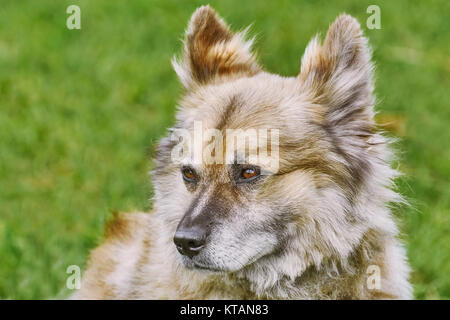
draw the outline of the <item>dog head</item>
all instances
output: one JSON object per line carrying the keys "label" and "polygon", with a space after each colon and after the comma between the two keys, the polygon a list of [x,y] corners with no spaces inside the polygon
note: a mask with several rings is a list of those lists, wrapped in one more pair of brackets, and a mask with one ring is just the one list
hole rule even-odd
{"label": "dog head", "polygon": [[376,132],[373,120],[372,67],[368,45],[356,20],[348,15],[340,15],[330,27],[322,45],[316,36],[308,45],[301,62],[301,71],[297,77],[284,77],[264,72],[251,52],[252,41],[245,41],[245,32],[233,33],[210,7],[200,7],[194,14],[188,26],[181,59],[173,61],[174,68],[186,90],[179,107],[176,124],[170,135],[162,140],[158,147],[154,177],[156,211],[162,220],[183,264],[188,268],[230,272],[242,272],[262,268],[293,277],[299,276],[308,266],[319,266],[325,258],[348,256],[369,226],[375,224],[369,211],[380,203],[391,200],[393,193],[384,188],[394,171],[388,166],[384,138]]}

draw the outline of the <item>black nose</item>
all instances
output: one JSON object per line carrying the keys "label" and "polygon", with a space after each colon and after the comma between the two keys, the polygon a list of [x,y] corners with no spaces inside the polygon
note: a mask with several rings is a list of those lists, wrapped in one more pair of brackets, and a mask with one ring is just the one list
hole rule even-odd
{"label": "black nose", "polygon": [[205,233],[200,230],[187,229],[189,230],[177,230],[174,237],[174,242],[176,246],[178,251],[182,254],[187,256],[191,258],[199,253],[202,248],[204,247],[206,238]]}

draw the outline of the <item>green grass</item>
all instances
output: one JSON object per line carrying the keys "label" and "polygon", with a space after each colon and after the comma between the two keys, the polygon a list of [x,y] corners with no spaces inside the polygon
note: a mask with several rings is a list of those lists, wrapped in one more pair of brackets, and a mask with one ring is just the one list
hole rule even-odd
{"label": "green grass", "polygon": [[[67,265],[84,266],[88,252],[100,241],[104,221],[116,210],[148,209],[151,186],[147,173],[151,166],[150,156],[153,145],[173,122],[175,106],[181,90],[169,62],[173,54],[179,52],[184,28],[191,13],[201,2],[186,4],[173,0],[31,1],[3,0],[0,9],[0,298],[27,299],[65,297],[69,292],[65,287]],[[407,176],[399,182],[400,191],[412,202],[412,207],[397,210],[413,270],[412,277],[417,299],[450,298],[450,50],[450,1],[342,1],[330,3],[323,1],[210,1],[210,3],[233,27],[240,29],[253,22],[252,31],[257,34],[257,48],[261,61],[269,71],[295,76],[299,69],[300,59],[308,40],[318,31],[325,33],[329,24],[340,13],[345,11],[357,17],[365,27],[366,9],[372,3],[381,7],[382,30],[364,30],[373,47],[377,70],[377,96],[380,101],[378,109],[385,118],[393,121],[392,127],[401,139],[397,146],[400,151],[399,167]],[[82,12],[82,29],[69,31],[65,26],[68,4],[79,4]]]}

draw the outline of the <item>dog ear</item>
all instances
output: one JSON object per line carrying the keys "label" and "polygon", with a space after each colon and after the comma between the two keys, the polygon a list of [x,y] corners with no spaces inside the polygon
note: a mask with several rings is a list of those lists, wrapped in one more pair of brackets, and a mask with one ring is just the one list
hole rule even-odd
{"label": "dog ear", "polygon": [[326,130],[333,142],[337,152],[345,162],[352,178],[352,186],[358,181],[370,170],[371,163],[375,160],[372,146],[383,143],[384,139],[376,134],[373,108],[375,101],[373,94],[373,88],[371,54],[366,38],[363,37],[361,29],[357,21],[349,15],[340,15],[330,27],[323,45],[320,44],[317,37],[310,42],[302,59],[300,78],[302,91],[311,99],[311,111],[313,115],[313,120]]}
{"label": "dog ear", "polygon": [[304,90],[309,93],[315,106],[318,117],[327,128],[335,131],[340,130],[339,136],[356,135],[362,137],[370,135],[373,125],[373,107],[374,103],[372,74],[374,69],[371,60],[371,52],[368,46],[367,40],[363,35],[359,24],[353,17],[344,14],[338,17],[330,27],[323,45],[321,45],[317,37],[309,43],[302,59],[300,78]]}
{"label": "dog ear", "polygon": [[192,16],[187,29],[184,44],[184,48],[181,62],[173,58],[172,63],[176,72],[185,88],[189,89],[194,85],[200,85],[215,81],[222,76],[229,76],[233,77],[246,76],[250,76],[259,72],[260,68],[256,62],[255,56],[251,52],[252,39],[248,41],[245,40],[245,31],[236,34],[232,33],[224,21],[217,15],[213,9],[208,6],[202,6],[196,10]]}

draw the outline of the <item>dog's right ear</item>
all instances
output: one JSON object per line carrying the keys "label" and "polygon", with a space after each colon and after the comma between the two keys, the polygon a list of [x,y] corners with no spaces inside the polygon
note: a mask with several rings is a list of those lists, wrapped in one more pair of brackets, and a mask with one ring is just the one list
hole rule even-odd
{"label": "dog's right ear", "polygon": [[220,80],[224,76],[231,77],[250,76],[256,74],[261,70],[256,61],[255,57],[251,52],[252,40],[247,41],[244,39],[246,31],[238,33],[232,33],[224,21],[217,15],[213,9],[208,6],[202,6],[196,10],[192,16],[187,29],[184,44],[183,54],[181,60],[173,59],[172,63],[177,74],[185,88],[189,89],[194,86],[201,85]]}

